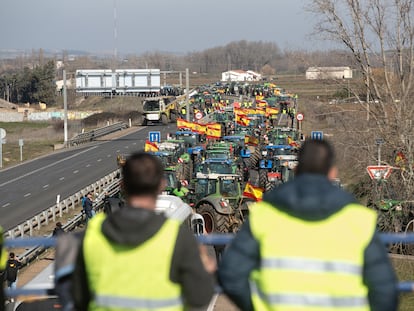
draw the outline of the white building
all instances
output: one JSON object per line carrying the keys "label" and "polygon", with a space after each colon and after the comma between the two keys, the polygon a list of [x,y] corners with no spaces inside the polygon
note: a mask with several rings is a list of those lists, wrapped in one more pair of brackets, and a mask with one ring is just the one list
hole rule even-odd
{"label": "white building", "polygon": [[349,67],[309,67],[306,72],[306,79],[310,80],[325,79],[351,79],[352,77],[352,69]]}
{"label": "white building", "polygon": [[246,71],[242,70],[229,70],[231,71],[223,72],[222,75],[222,81],[258,81],[262,78],[260,74],[250,70]]}

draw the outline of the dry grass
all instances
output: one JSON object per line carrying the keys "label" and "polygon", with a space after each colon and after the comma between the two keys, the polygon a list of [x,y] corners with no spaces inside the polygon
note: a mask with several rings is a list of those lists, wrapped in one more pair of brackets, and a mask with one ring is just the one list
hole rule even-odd
{"label": "dry grass", "polygon": [[[392,262],[395,270],[400,281],[412,281],[414,274],[414,259],[412,258],[408,259],[394,258],[393,257]],[[414,295],[410,293],[408,294],[400,294],[400,302],[399,311],[410,311],[414,310]]]}

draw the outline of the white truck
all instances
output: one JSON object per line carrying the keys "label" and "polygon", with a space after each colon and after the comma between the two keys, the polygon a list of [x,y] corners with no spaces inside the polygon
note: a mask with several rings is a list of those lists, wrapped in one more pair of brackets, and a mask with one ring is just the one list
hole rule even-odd
{"label": "white truck", "polygon": [[159,69],[118,69],[114,71],[109,69],[94,69],[90,70],[76,70],[76,92],[87,95],[132,95],[141,94],[150,95],[159,94],[161,88],[160,71]]}

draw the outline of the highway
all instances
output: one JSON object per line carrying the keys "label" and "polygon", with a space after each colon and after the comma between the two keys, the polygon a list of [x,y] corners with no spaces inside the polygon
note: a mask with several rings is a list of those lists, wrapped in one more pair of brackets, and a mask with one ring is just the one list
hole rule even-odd
{"label": "highway", "polygon": [[133,151],[142,150],[149,131],[160,131],[164,140],[167,132],[172,132],[176,130],[176,124],[170,124],[166,126],[154,126],[142,127],[131,133],[113,140],[92,142],[76,148],[66,149],[22,164],[18,166],[0,171],[0,225],[6,230],[12,228],[55,204],[57,195],[64,199],[75,193],[117,169],[116,157],[118,153],[125,154],[132,153]]}

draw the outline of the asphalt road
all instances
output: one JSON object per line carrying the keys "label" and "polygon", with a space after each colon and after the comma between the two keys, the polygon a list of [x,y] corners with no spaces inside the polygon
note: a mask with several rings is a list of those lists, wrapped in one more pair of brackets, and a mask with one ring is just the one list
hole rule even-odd
{"label": "asphalt road", "polygon": [[170,124],[166,126],[151,126],[140,128],[132,133],[110,141],[98,141],[73,149],[69,149],[51,154],[29,162],[24,163],[18,166],[0,171],[0,225],[6,230],[10,229],[50,207],[55,204],[57,195],[64,199],[84,188],[117,169],[116,157],[118,153],[126,154],[143,149],[149,131],[161,131],[162,140],[166,138],[166,133],[175,131],[176,125]]}

